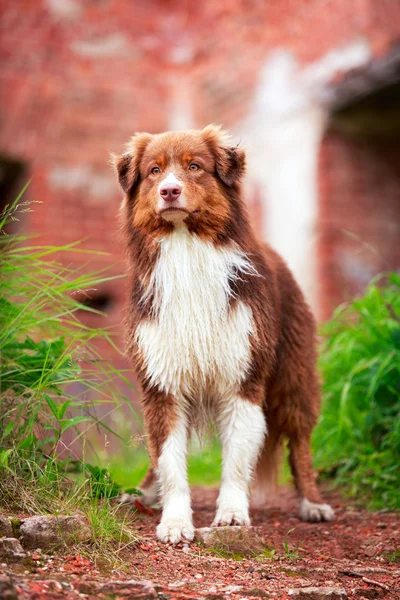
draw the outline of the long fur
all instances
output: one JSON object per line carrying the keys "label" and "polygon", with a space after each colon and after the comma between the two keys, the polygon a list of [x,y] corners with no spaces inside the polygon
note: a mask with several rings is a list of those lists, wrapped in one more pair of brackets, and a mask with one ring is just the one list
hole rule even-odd
{"label": "long fur", "polygon": [[145,365],[150,377],[150,382],[169,394],[203,395],[212,380],[226,386],[245,376],[250,358],[250,336],[253,332],[252,314],[248,306],[240,302],[230,311],[229,299],[233,296],[232,284],[244,274],[257,277],[257,273],[250,261],[239,248],[215,247],[210,242],[202,241],[197,237],[189,234],[186,227],[181,227],[172,235],[160,241],[160,255],[140,301],[145,304],[152,298],[150,315],[155,318],[140,323],[136,331],[137,345],[145,357]]}

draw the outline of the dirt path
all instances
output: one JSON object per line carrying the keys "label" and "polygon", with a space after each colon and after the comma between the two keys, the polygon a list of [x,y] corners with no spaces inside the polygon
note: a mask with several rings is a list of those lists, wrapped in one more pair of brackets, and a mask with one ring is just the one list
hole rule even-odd
{"label": "dirt path", "polygon": [[[256,508],[252,511],[253,524],[265,540],[268,548],[264,555],[247,558],[236,556],[236,560],[203,548],[195,543],[175,547],[163,545],[155,540],[154,530],[160,514],[156,510],[153,515],[139,515],[134,525],[143,540],[127,557],[127,568],[123,572],[101,573],[86,559],[78,555],[55,557],[45,562],[33,555],[30,567],[24,566],[24,571],[3,564],[0,582],[0,597],[9,600],[21,600],[97,598],[141,598],[169,600],[188,598],[204,598],[211,600],[257,598],[276,598],[282,600],[292,598],[337,598],[341,596],[324,596],[317,592],[306,592],[309,587],[343,588],[349,599],[380,598],[389,600],[400,599],[400,515],[391,513],[369,513],[355,509],[332,494],[326,496],[335,508],[336,518],[334,522],[317,524],[302,523],[298,518],[296,500],[292,491],[284,490],[274,499],[274,505],[264,509]],[[194,520],[197,527],[210,526],[213,516],[217,490],[196,487],[193,491]],[[146,580],[153,583],[139,584],[134,582]],[[289,592],[300,587],[303,591]]]}

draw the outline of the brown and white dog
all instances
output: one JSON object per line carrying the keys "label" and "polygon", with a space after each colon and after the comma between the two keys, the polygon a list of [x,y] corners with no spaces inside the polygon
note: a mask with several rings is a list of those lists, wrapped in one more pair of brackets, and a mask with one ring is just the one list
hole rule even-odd
{"label": "brown and white dog", "polygon": [[176,543],[183,538],[193,540],[194,532],[186,465],[187,447],[191,429],[208,419],[216,421],[222,442],[223,472],[214,525],[249,525],[249,490],[253,475],[265,480],[277,464],[283,438],[289,439],[289,460],[300,499],[300,515],[304,520],[316,521],[333,519],[333,509],[323,503],[315,483],[310,452],[310,437],[319,413],[319,383],[316,369],[315,326],[313,317],[296,282],[285,263],[268,245],[259,243],[252,232],[242,196],[241,183],[245,170],[244,150],[229,145],[226,134],[217,127],[209,126],[204,129],[158,134],[139,133],[133,136],[125,153],[115,159],[119,180],[125,194],[122,209],[124,228],[132,274],[127,325],[128,350],[142,386],[144,415],[152,466],[142,485],[145,501],[154,502],[160,493],[163,510],[156,534],[161,541]]}

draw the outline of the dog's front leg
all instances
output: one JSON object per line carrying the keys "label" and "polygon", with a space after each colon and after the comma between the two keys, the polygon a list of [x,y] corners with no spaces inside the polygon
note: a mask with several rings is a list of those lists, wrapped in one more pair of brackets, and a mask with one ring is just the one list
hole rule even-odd
{"label": "dog's front leg", "polygon": [[222,442],[223,464],[221,489],[217,503],[217,512],[212,526],[235,525],[250,525],[249,510],[249,491],[251,479],[266,432],[266,422],[261,406],[257,403],[238,395],[224,400],[219,407],[218,422]]}
{"label": "dog's front leg", "polygon": [[192,522],[192,515],[189,484],[187,478],[187,468],[186,463],[188,439],[188,426],[186,414],[177,400],[166,395],[153,393],[146,397],[144,407],[144,413],[146,428],[148,433],[150,450],[158,479],[162,508],[162,514],[161,521],[157,528],[157,536],[160,541],[176,544],[183,538],[193,541],[194,535],[194,528]]}

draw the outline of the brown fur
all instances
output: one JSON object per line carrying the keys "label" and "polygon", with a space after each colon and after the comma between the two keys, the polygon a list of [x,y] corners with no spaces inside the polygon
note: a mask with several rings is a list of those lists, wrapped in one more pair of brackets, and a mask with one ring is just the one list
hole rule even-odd
{"label": "brown fur", "polygon": [[[122,216],[130,266],[132,270],[127,322],[128,351],[142,384],[144,415],[153,467],[156,467],[161,448],[174,422],[174,399],[150,386],[134,341],[134,332],[139,322],[150,318],[151,298],[144,305],[140,298],[158,257],[159,247],[156,240],[162,235],[168,235],[174,228],[173,223],[164,220],[157,210],[158,186],[166,171],[174,170],[186,186],[188,202],[187,226],[192,233],[217,245],[236,243],[249,257],[261,277],[243,276],[232,284],[234,294],[231,303],[241,300],[251,307],[257,333],[252,340],[251,367],[241,389],[244,397],[263,406],[269,430],[257,469],[259,478],[265,480],[276,470],[283,438],[289,438],[290,463],[299,495],[315,502],[321,502],[313,473],[310,450],[310,437],[319,413],[319,383],[316,369],[315,326],[313,317],[296,282],[282,258],[266,244],[260,244],[253,234],[242,197],[241,180],[245,170],[245,158],[243,150],[228,145],[222,132],[216,127],[210,126],[201,131],[175,132],[158,135],[136,134],[129,143],[127,152],[115,161],[121,185],[125,193]],[[191,172],[188,168],[192,161],[200,165],[201,169]],[[155,164],[161,169],[161,173],[152,174]],[[144,488],[154,477],[150,475],[143,483]]]}

